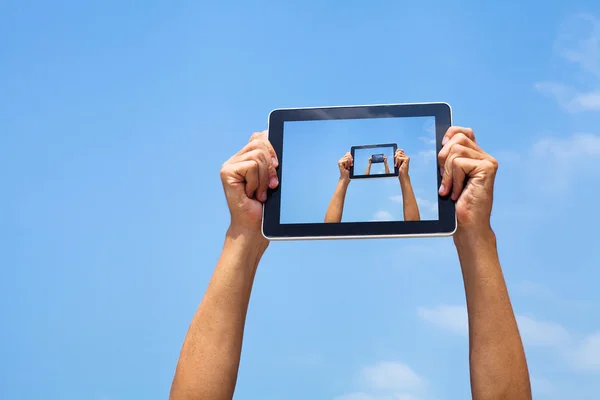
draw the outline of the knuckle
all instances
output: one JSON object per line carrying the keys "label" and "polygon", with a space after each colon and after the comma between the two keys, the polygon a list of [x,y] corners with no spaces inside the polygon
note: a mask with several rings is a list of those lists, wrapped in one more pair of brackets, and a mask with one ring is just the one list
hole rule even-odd
{"label": "knuckle", "polygon": [[466,147],[463,145],[459,143],[457,143],[451,147],[451,153],[454,154],[463,154],[465,151]]}
{"label": "knuckle", "polygon": [[469,139],[465,133],[463,132],[465,131],[461,131],[454,136],[456,144],[457,143],[464,143],[468,141]]}
{"label": "knuckle", "polygon": [[257,170],[259,167],[259,162],[258,164],[257,160],[253,159],[249,161],[253,162],[252,163],[252,167],[251,165],[250,169],[255,170]]}
{"label": "knuckle", "polygon": [[437,158],[438,156],[438,161],[441,163],[445,162],[446,156],[446,151],[441,151],[440,153],[439,151]]}
{"label": "knuckle", "polygon": [[228,171],[227,170],[227,165],[225,164],[223,164],[220,170],[220,177],[222,178],[226,176]]}
{"label": "knuckle", "polygon": [[251,135],[250,140],[251,141],[253,141],[257,139],[261,136],[261,133],[259,132],[255,132]]}
{"label": "knuckle", "polygon": [[458,157],[455,156],[450,159],[450,164],[452,167],[453,168],[459,166],[460,161],[459,163]]}

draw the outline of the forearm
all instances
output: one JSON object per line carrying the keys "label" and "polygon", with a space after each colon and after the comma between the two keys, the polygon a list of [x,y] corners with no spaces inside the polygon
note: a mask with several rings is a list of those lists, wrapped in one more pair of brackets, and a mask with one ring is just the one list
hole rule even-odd
{"label": "forearm", "polygon": [[258,263],[266,247],[265,242],[260,242],[230,230],[227,234],[223,250],[212,277],[205,295],[192,321],[183,344],[170,395],[170,400],[232,400],[237,378],[246,315],[253,282]]}
{"label": "forearm", "polygon": [[470,355],[471,387],[474,400],[531,400],[531,392],[527,364],[521,339],[500,264],[496,244],[496,237],[490,228],[476,234],[457,231],[454,237],[462,269],[468,310]]}
{"label": "forearm", "polygon": [[337,185],[327,210],[324,222],[327,223],[337,223],[341,222],[342,217],[343,213],[345,197],[349,183],[350,182],[340,179]]}
{"label": "forearm", "polygon": [[420,214],[418,206],[411,182],[410,178],[407,174],[407,176],[400,176],[400,183],[403,201],[404,221],[420,221]]}

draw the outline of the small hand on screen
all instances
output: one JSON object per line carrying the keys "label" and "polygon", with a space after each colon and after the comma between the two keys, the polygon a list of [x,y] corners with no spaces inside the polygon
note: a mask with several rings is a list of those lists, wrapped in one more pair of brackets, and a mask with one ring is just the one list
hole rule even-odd
{"label": "small hand on screen", "polygon": [[340,179],[343,180],[347,180],[351,179],[349,177],[350,169],[353,165],[353,160],[352,155],[348,152],[338,161],[338,165],[340,173]]}
{"label": "small hand on screen", "polygon": [[394,166],[399,168],[399,174],[402,175],[408,175],[409,167],[410,157],[406,155],[403,149],[397,149],[394,155],[395,164],[396,165]]}

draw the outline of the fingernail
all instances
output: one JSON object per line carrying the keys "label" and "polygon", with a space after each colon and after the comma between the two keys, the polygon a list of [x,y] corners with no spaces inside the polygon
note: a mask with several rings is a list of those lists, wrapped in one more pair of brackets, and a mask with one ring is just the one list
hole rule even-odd
{"label": "fingernail", "polygon": [[445,186],[442,184],[439,189],[439,194],[442,195],[444,194],[445,190]]}
{"label": "fingernail", "polygon": [[277,166],[277,159],[274,157],[272,157],[272,165]]}
{"label": "fingernail", "polygon": [[270,185],[268,185],[272,188],[275,188],[278,184],[278,178],[276,176],[272,176],[274,177],[271,177],[270,181]]}
{"label": "fingernail", "polygon": [[440,169],[440,175],[442,176],[444,175],[445,169],[446,168],[442,167]]}
{"label": "fingernail", "polygon": [[267,197],[267,196],[266,192],[262,192],[260,196],[260,201],[262,202],[266,201]]}
{"label": "fingernail", "polygon": [[448,138],[446,137],[444,137],[442,141],[442,145],[444,145],[448,142]]}

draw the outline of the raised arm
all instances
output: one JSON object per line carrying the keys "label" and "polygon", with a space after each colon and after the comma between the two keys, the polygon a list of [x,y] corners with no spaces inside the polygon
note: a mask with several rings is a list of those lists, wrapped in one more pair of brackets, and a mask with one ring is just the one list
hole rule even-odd
{"label": "raised arm", "polygon": [[370,171],[372,166],[372,159],[373,158],[369,157],[368,162],[367,169],[366,167],[365,175],[370,175]]}
{"label": "raised arm", "polygon": [[221,178],[231,216],[231,222],[226,235],[221,255],[205,294],[193,318],[182,347],[170,393],[170,400],[232,400],[237,378],[246,315],[255,273],[260,259],[269,243],[261,234],[262,203],[266,200],[267,187],[274,188],[278,185],[276,174],[277,159],[264,131],[253,135],[250,143],[225,163],[221,170]]}
{"label": "raised arm", "polygon": [[337,223],[341,222],[344,206],[345,198],[350,181],[349,174],[350,168],[353,164],[353,160],[350,153],[346,153],[338,162],[339,172],[340,170],[340,176],[333,195],[328,206],[324,222],[327,223]]}
{"label": "raised arm", "polygon": [[530,381],[526,359],[520,335],[499,261],[495,235],[490,224],[494,183],[498,165],[495,159],[485,152],[477,145],[473,131],[467,128],[451,127],[446,134],[443,147],[439,155],[442,177],[442,184],[439,191],[442,196],[449,195],[455,200],[458,226],[454,239],[460,261],[465,287],[469,326],[470,368],[472,395],[474,400],[532,400]]}
{"label": "raised arm", "polygon": [[397,149],[394,155],[395,167],[399,167],[399,179],[403,202],[404,221],[420,221],[420,213],[409,175],[409,167],[410,157],[407,156],[402,149]]}
{"label": "raised arm", "polygon": [[387,160],[387,156],[384,155],[383,157],[383,161],[386,175],[391,173],[390,170]]}

